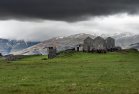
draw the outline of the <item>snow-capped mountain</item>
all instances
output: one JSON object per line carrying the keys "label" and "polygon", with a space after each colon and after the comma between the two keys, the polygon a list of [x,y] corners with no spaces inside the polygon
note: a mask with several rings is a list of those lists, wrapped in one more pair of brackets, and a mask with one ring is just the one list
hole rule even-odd
{"label": "snow-capped mountain", "polygon": [[134,43],[136,44],[131,44],[130,47],[131,48],[137,49],[139,52],[139,43]]}
{"label": "snow-capped mountain", "polygon": [[[38,44],[28,48],[21,51],[15,52],[13,54],[31,55],[36,54],[48,54],[47,49],[47,47],[52,46],[56,46],[58,51],[60,51],[72,48],[79,44],[83,44],[83,40],[88,37],[94,38],[98,36],[96,35],[87,34],[81,33],[83,34],[70,35],[72,36],[65,37],[61,37],[53,38],[49,40],[47,40]],[[130,45],[135,43],[139,43],[139,35],[137,35],[126,33],[125,34],[121,33],[123,34],[119,34],[111,35],[112,36],[111,37],[115,38],[116,42],[116,46],[119,46],[123,48],[123,49],[126,48],[130,48]],[[105,38],[110,36],[110,35],[102,35],[101,37]]]}
{"label": "snow-capped mountain", "polygon": [[116,39],[116,45],[120,46],[125,49],[128,48],[130,48],[131,43],[132,44],[139,43],[139,35],[131,35],[131,36],[119,38]]}
{"label": "snow-capped mountain", "polygon": [[52,46],[56,46],[58,51],[61,51],[72,48],[79,44],[82,44],[84,39],[88,37],[88,36],[92,38],[95,38],[96,36],[88,34],[75,34],[77,35],[73,35],[66,37],[53,38],[49,40],[47,40],[43,42],[28,48],[18,52],[12,53],[15,54],[29,55],[38,54],[48,54],[47,51],[47,47]]}
{"label": "snow-capped mountain", "polygon": [[1,54],[6,55],[16,51],[19,51],[34,45],[40,42],[26,42],[23,40],[12,40],[4,39],[0,39],[0,53],[3,53]]}
{"label": "snow-capped mountain", "polygon": [[111,36],[116,39],[125,38],[137,35],[129,32],[125,32],[123,33],[116,33],[112,35]]}

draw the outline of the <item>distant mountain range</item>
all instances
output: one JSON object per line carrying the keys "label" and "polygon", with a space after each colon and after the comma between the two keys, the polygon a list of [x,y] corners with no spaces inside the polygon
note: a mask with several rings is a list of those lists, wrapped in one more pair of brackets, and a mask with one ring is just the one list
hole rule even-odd
{"label": "distant mountain range", "polygon": [[130,47],[131,48],[137,49],[139,52],[139,43],[134,43],[136,44],[131,44]]}
{"label": "distant mountain range", "polygon": [[5,55],[18,51],[20,51],[31,46],[38,44],[40,42],[31,42],[29,41],[27,42],[23,40],[12,40],[4,39],[0,39],[0,54],[1,52],[4,56]]}
{"label": "distant mountain range", "polygon": [[132,44],[134,44],[139,43],[139,35],[135,35],[135,36],[128,37],[119,39],[117,41],[117,45],[118,45],[124,48],[130,48]]}
{"label": "distant mountain range", "polygon": [[[52,46],[56,46],[58,51],[61,51],[72,48],[79,44],[82,44],[84,39],[88,37],[88,36],[92,38],[94,38],[98,36],[96,35],[87,34],[81,33],[83,34],[77,34],[66,37],[63,37],[53,38],[49,40],[47,40],[38,44],[23,50],[22,51],[14,52],[12,53],[18,55],[18,54],[27,55],[40,54],[44,54],[42,55],[48,54],[47,49],[47,47]],[[139,43],[139,35],[135,35],[131,33],[120,33],[122,34],[117,34],[111,35],[111,37],[115,38],[116,42],[116,46],[119,46],[123,48],[123,49],[130,48],[134,48],[130,46],[132,45],[131,44]],[[105,34],[102,35],[100,36],[104,38],[109,37],[109,35],[103,35]]]}
{"label": "distant mountain range", "polygon": [[77,44],[82,44],[84,39],[89,36],[89,37],[94,38],[96,37],[94,35],[86,34],[75,34],[77,35],[72,35],[67,37],[63,37],[53,38],[49,40],[47,40],[36,45],[23,50],[18,52],[12,53],[15,54],[21,54],[25,55],[40,54],[48,54],[47,49],[47,47],[52,46],[56,46],[58,51],[61,51],[75,47]]}

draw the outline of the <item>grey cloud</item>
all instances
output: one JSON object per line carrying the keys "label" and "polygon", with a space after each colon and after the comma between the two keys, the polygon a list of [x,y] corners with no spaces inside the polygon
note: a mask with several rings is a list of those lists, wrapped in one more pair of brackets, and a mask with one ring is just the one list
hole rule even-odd
{"label": "grey cloud", "polygon": [[82,33],[95,34],[99,35],[104,34],[112,35],[116,33],[121,33],[128,32],[136,34],[139,34],[138,28],[139,24],[139,15],[118,14],[115,15],[91,18],[88,20],[84,21],[80,21],[71,23],[63,21],[57,21],[45,20],[41,22],[37,22],[23,21],[12,20],[0,21],[0,27],[1,25],[0,32],[0,38],[16,39],[21,40],[19,39],[29,40],[42,41],[55,37],[59,37],[68,36],[74,34]]}
{"label": "grey cloud", "polygon": [[102,15],[107,15],[121,12],[136,13],[138,12],[139,4],[139,0],[0,0],[0,19],[6,20],[7,19],[30,19],[34,18],[41,19],[60,20],[64,20],[68,21],[73,20],[81,20],[78,18],[82,17],[81,18],[87,15],[95,16]]}

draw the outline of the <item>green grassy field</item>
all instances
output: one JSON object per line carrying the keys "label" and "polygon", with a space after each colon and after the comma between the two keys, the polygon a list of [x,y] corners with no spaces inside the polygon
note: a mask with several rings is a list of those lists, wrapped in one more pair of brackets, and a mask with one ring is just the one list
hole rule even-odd
{"label": "green grassy field", "polygon": [[75,53],[61,54],[57,58],[49,60],[47,60],[47,56],[29,56],[21,60],[9,62],[7,64],[1,57],[0,62],[0,94],[139,94],[139,53],[137,52],[132,51],[130,52],[118,52],[103,54],[82,53],[82,52]]}

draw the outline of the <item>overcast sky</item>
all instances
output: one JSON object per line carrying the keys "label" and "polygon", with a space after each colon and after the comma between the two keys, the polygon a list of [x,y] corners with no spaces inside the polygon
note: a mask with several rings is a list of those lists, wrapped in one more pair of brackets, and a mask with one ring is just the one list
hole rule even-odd
{"label": "overcast sky", "polygon": [[139,33],[139,0],[0,0],[0,37],[3,38],[15,39],[36,40],[42,41],[53,37],[64,36],[66,36],[79,33],[100,34],[111,34],[118,33],[129,32],[137,34]]}

